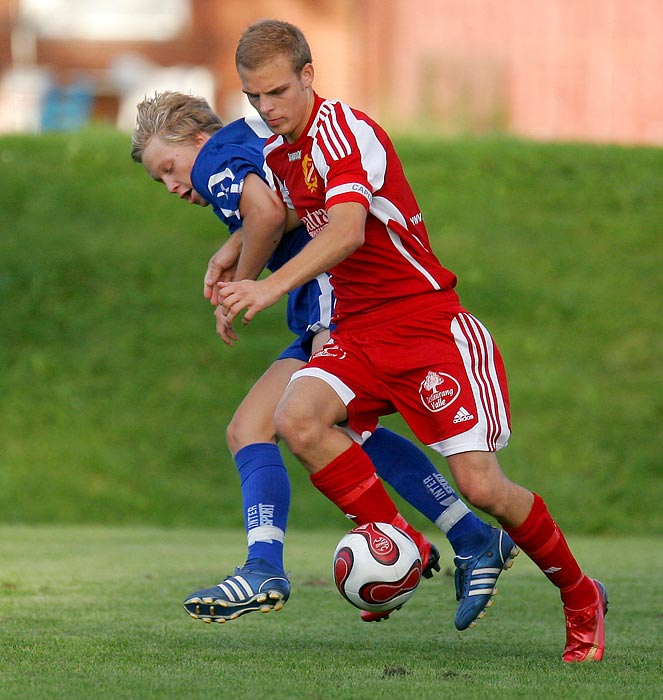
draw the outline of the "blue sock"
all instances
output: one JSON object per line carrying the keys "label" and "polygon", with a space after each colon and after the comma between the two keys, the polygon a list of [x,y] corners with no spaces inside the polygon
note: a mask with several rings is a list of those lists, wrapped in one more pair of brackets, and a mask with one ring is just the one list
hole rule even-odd
{"label": "blue sock", "polygon": [[491,528],[472,512],[436,468],[421,449],[405,438],[383,427],[379,427],[362,446],[374,463],[378,475],[393,487],[395,491],[445,533],[456,555],[467,556],[475,553],[487,542]]}
{"label": "blue sock", "polygon": [[283,547],[290,502],[290,483],[286,467],[277,445],[270,443],[255,443],[242,448],[234,456],[240,478],[245,526],[247,534],[248,549],[247,564],[256,559],[263,559],[283,575]]}

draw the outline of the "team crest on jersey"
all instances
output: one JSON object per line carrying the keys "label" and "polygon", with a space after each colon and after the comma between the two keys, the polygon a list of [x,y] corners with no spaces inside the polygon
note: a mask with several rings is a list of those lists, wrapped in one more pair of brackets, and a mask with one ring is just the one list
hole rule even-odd
{"label": "team crest on jersey", "polygon": [[302,160],[302,166],[305,183],[310,192],[315,192],[318,188],[318,178],[313,161],[310,155],[306,154]]}
{"label": "team crest on jersey", "polygon": [[421,384],[419,391],[423,405],[431,412],[438,412],[443,410],[453,403],[457,399],[460,394],[460,384],[455,378],[448,374],[430,369]]}

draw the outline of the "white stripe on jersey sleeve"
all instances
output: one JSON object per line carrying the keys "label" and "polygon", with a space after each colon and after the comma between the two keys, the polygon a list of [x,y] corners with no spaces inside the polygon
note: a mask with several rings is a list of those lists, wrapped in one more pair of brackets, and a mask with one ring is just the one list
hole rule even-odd
{"label": "white stripe on jersey sleeve", "polygon": [[334,197],[349,192],[359,193],[365,197],[370,208],[372,200],[372,194],[365,186],[357,183],[348,183],[341,185],[329,189],[325,195],[325,200],[328,201]]}
{"label": "white stripe on jersey sleeve", "polygon": [[387,163],[386,151],[380,142],[371,126],[364,121],[357,118],[349,107],[343,103],[324,102],[318,113],[319,117],[308,134],[313,138],[312,155],[316,169],[326,181],[329,168],[323,149],[317,141],[319,139],[324,147],[330,154],[332,161],[337,160],[351,154],[351,146],[343,130],[331,105],[336,104],[340,105],[349,127],[359,148],[362,165],[373,193],[383,186]]}
{"label": "white stripe on jersey sleeve", "polygon": [[282,136],[278,136],[274,141],[266,143],[263,150],[263,156],[265,160],[271,151],[272,151],[282,145],[285,141]]}
{"label": "white stripe on jersey sleeve", "polygon": [[387,156],[385,148],[379,140],[372,127],[366,122],[357,118],[347,105],[342,105],[346,119],[354,135],[360,150],[362,166],[368,176],[368,181],[374,193],[383,187],[387,166]]}
{"label": "white stripe on jersey sleeve", "polygon": [[265,161],[263,163],[263,171],[271,189],[275,189],[274,180],[274,176],[272,171],[269,167]]}
{"label": "white stripe on jersey sleeve", "polygon": [[317,138],[323,142],[333,161],[340,160],[348,154],[341,149],[341,145],[335,137],[333,132],[325,128],[325,124],[323,123],[318,131]]}
{"label": "white stripe on jersey sleeve", "polygon": [[351,147],[337,120],[336,112],[332,110],[327,119],[320,124],[319,132],[333,156],[335,161],[348,156],[351,152]]}

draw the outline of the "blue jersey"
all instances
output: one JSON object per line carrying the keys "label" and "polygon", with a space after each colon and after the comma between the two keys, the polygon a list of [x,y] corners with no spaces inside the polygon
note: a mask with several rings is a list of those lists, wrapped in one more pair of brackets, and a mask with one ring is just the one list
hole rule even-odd
{"label": "blue jersey", "polygon": [[[191,181],[196,192],[208,202],[217,216],[228,228],[231,234],[241,228],[240,203],[244,180],[249,173],[257,174],[271,187],[271,174],[264,166],[263,149],[264,143],[271,133],[263,123],[251,123],[244,119],[240,119],[226,125],[212,136],[201,148],[191,172]],[[324,274],[314,280],[291,291],[288,298],[287,321],[289,329],[299,337],[280,357],[296,357],[307,362],[310,352],[310,343],[315,333],[329,327],[333,310],[333,295],[328,275]],[[304,226],[285,234],[267,264],[269,271],[275,271],[296,254],[311,240]]]}
{"label": "blue jersey", "polygon": [[[228,228],[231,234],[242,227],[242,223],[239,209],[244,180],[249,173],[257,174],[271,187],[271,176],[264,166],[263,149],[264,142],[271,133],[263,123],[253,124],[242,118],[225,126],[211,137],[202,147],[192,169],[191,181],[194,188],[212,207],[214,212]],[[269,270],[274,271],[301,250],[310,238],[303,226],[285,235],[267,265]]]}

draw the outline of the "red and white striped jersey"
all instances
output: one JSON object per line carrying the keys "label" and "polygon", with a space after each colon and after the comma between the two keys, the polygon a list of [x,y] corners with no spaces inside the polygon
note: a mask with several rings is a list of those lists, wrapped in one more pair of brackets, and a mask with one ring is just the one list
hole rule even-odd
{"label": "red and white striped jersey", "polygon": [[330,271],[336,295],[336,317],[339,322],[355,314],[374,310],[394,300],[439,290],[451,290],[456,284],[455,274],[443,267],[432,251],[420,208],[403,171],[402,164],[386,132],[365,114],[338,101],[324,100],[316,95],[310,122],[297,142],[290,144],[281,136],[274,136],[265,144],[266,163],[273,173],[276,187],[287,206],[295,209],[313,238],[327,226],[329,208],[338,203],[355,202],[362,204],[368,211],[364,244]]}

